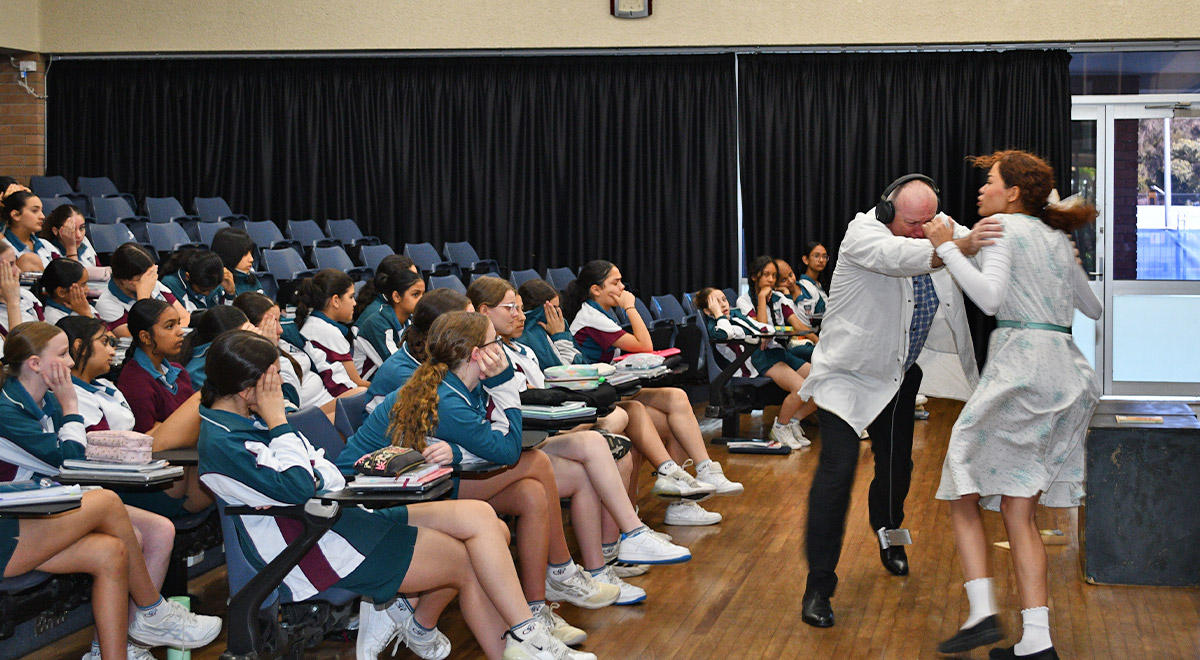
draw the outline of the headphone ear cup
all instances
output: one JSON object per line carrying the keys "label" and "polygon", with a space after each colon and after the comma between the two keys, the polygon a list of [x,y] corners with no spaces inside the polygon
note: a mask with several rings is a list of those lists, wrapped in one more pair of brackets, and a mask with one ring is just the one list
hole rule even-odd
{"label": "headphone ear cup", "polygon": [[875,216],[877,220],[886,225],[890,225],[894,218],[894,206],[891,201],[881,200],[875,208]]}

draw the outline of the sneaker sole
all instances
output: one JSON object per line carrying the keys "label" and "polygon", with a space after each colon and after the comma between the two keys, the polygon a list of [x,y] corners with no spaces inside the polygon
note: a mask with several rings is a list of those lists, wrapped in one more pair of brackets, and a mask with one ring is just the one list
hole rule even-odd
{"label": "sneaker sole", "polygon": [[651,565],[670,565],[688,562],[693,557],[690,553],[682,557],[665,559],[648,559],[644,558],[630,559],[621,559],[622,562]]}
{"label": "sneaker sole", "polygon": [[704,501],[715,494],[715,492],[695,493],[686,495],[655,492],[651,493],[660,499],[669,501],[676,500],[686,500],[696,502]]}
{"label": "sneaker sole", "polygon": [[719,524],[723,518],[718,518],[710,522],[702,521],[677,521],[673,522],[670,520],[665,520],[665,524],[671,526],[695,526],[699,527],[704,526],[709,526]]}
{"label": "sneaker sole", "polygon": [[194,650],[206,646],[216,639],[220,633],[219,629],[216,634],[207,639],[204,639],[193,642],[183,642],[180,640],[171,640],[163,641],[140,638],[132,634],[128,634],[129,639],[149,648],[153,648],[161,646],[168,646],[172,648],[183,650]]}
{"label": "sneaker sole", "polygon": [[636,598],[629,600],[616,602],[615,605],[624,606],[638,604],[643,602],[647,599],[647,595],[643,595]]}

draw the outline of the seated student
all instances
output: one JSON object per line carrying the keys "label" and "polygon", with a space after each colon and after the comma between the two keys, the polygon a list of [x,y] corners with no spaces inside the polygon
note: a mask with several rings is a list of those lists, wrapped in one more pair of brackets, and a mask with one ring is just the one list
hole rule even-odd
{"label": "seated student", "polygon": [[[389,445],[403,445],[425,452],[436,450],[440,463],[490,462],[514,467],[483,478],[456,480],[455,498],[485,500],[499,513],[517,516],[516,545],[523,591],[534,612],[541,612],[548,597],[593,610],[613,604],[621,596],[619,587],[598,582],[573,562],[564,534],[558,491],[549,458],[541,450],[521,451],[522,421],[516,377],[495,340],[496,334],[487,318],[477,313],[456,311],[443,314],[432,324],[425,346],[427,359],[399,391],[390,393],[349,440],[336,461],[344,474],[352,474],[355,459]],[[558,639],[575,643],[587,635],[551,613],[555,623],[551,630]],[[427,446],[428,435],[438,440]]]}
{"label": "seated student", "polygon": [[[810,327],[797,316],[791,299],[786,295],[775,290],[779,272],[774,259],[766,254],[754,259],[749,265],[750,279],[750,293],[740,295],[736,303],[738,310],[748,317],[769,325],[778,326],[792,326],[795,331],[800,332],[811,331]],[[811,356],[818,338],[816,334],[803,335],[812,342],[789,346],[786,339],[774,340],[780,346],[788,349],[792,354],[806,362],[811,361]]]}
{"label": "seated student", "polygon": [[[633,294],[625,289],[619,269],[609,261],[595,260],[585,265],[577,278],[568,285],[563,297],[563,315],[571,320],[570,330],[588,362],[611,362],[617,350],[624,352],[649,352],[654,350],[648,329],[635,307]],[[695,461],[697,482],[712,488],[717,495],[735,495],[743,492],[743,485],[725,478],[721,465],[709,458],[694,412],[686,394],[680,388],[644,388],[633,398],[646,408],[660,436],[670,439],[671,458],[656,466],[656,472],[675,477],[677,470],[686,474],[677,462],[686,458]],[[623,331],[610,311],[618,306],[626,311],[633,333]],[[680,475],[675,481],[687,481]]]}
{"label": "seated student", "polygon": [[17,191],[7,196],[2,205],[5,224],[4,237],[17,252],[17,264],[22,272],[40,272],[51,259],[55,256],[50,245],[38,237],[45,219],[42,209],[42,203],[39,197],[27,191]]}
{"label": "seated student", "polygon": [[163,302],[176,310],[181,326],[187,326],[191,316],[165,285],[158,280],[158,267],[149,253],[136,243],[125,243],[117,248],[110,260],[112,275],[108,284],[102,292],[95,305],[98,316],[108,324],[110,329],[119,337],[130,337],[130,330],[126,327],[127,317],[134,303],[141,300],[152,299]]}
{"label": "seated student", "polygon": [[[542,279],[526,281],[519,290],[527,318],[522,332],[513,339],[533,351],[542,370],[554,366],[586,363],[582,353],[568,331],[561,311],[559,293]],[[665,465],[673,461],[644,404],[634,400],[621,400],[616,405],[627,414],[624,424],[619,428],[611,426],[608,418],[601,420],[596,426],[607,431],[627,435],[635,446],[630,455],[632,462],[627,484],[630,502],[636,502],[641,461],[644,457],[653,465]],[[677,526],[704,526],[717,524],[723,519],[720,513],[708,511],[695,501],[678,498],[705,492],[713,492],[714,487],[699,482],[680,467],[670,472],[658,471],[653,493],[661,497],[674,498],[667,506],[664,523]],[[644,569],[632,570],[619,561],[617,573],[628,575],[639,575]],[[612,559],[612,551],[606,547],[606,556]]]}
{"label": "seated student", "polygon": [[40,237],[50,245],[54,258],[63,258],[77,261],[89,269],[93,279],[106,279],[107,268],[99,266],[96,252],[86,235],[86,220],[78,207],[71,204],[63,204],[54,210],[46,219],[40,232]]}
{"label": "seated student", "polygon": [[[787,393],[770,433],[771,438],[792,448],[801,448],[812,443],[804,436],[800,424],[801,420],[816,411],[817,406],[812,400],[804,401],[798,394],[812,366],[782,348],[768,344],[768,340],[758,339],[756,335],[773,332],[773,328],[748,318],[737,309],[731,309],[724,292],[719,289],[707,287],[698,292],[693,299],[693,304],[704,316],[709,338],[715,342],[736,339],[750,345],[762,344],[761,348],[754,353],[735,375],[739,377],[752,378],[762,375],[768,377]],[[740,356],[745,348],[737,343],[713,343],[714,356],[721,369],[728,367]]]}
{"label": "seated student", "polygon": [[7,241],[0,239],[0,336],[6,336],[9,329],[23,322],[43,320],[43,309],[41,303],[33,293],[20,284],[20,270],[16,263],[17,253]]}
{"label": "seated student", "polygon": [[[399,349],[402,335],[409,324],[412,313],[425,291],[425,282],[420,276],[406,265],[407,258],[392,255],[384,259],[380,264],[373,279],[365,285],[359,295],[355,310],[364,312],[356,317],[355,326],[357,334],[354,344],[355,362],[364,364],[363,378],[370,379],[381,364]],[[381,299],[385,304],[378,304]]]}
{"label": "seated student", "polygon": [[[629,563],[667,563],[687,561],[691,555],[686,549],[663,541],[653,534],[645,534],[649,530],[638,517],[627,494],[626,483],[632,461],[627,454],[619,460],[623,469],[618,469],[606,438],[594,431],[581,430],[549,436],[540,449],[550,457],[559,494],[571,500],[572,524],[578,539],[584,567],[596,580],[621,587],[621,595],[616,604],[632,604],[646,599],[645,591],[622,581],[608,564],[602,546],[607,544],[617,551],[617,559]],[[474,281],[468,289],[468,296],[478,311],[490,319],[512,366],[522,376],[520,390],[545,388],[540,365],[531,350],[512,341],[523,332],[525,316],[511,283],[501,278],[485,277]],[[628,415],[618,408],[620,430],[624,430]],[[618,534],[623,534],[624,542],[617,548]]]}
{"label": "seated student", "polygon": [[218,230],[211,241],[211,248],[220,258],[234,283],[234,290],[230,295],[234,297],[247,292],[264,293],[257,278],[251,271],[254,264],[253,252],[255,245],[249,234],[243,230],[230,227]]}
{"label": "seated student", "polygon": [[426,358],[424,346],[427,334],[434,321],[443,314],[452,311],[476,311],[467,297],[451,289],[436,289],[423,296],[415,307],[401,345],[397,351],[387,358],[375,374],[367,391],[370,397],[365,411],[370,414],[385,396],[401,388]]}
{"label": "seated student", "polygon": [[[86,572],[93,576],[93,609],[99,641],[84,659],[123,657],[145,659],[153,657],[143,648],[127,642],[127,635],[143,644],[193,648],[209,644],[220,632],[220,618],[193,615],[178,605],[161,599],[158,589],[165,575],[174,533],[173,525],[157,515],[123,506],[114,493],[103,489],[84,493],[80,510],[45,519],[0,519],[0,569],[7,578],[36,569],[52,573]],[[4,344],[4,366],[0,376],[4,396],[0,398],[0,435],[5,441],[0,452],[0,482],[55,476],[64,459],[85,457],[86,437],[71,377],[72,361],[66,336],[60,329],[40,321],[16,325]],[[129,597],[138,606],[129,622]]]}
{"label": "seated student", "polygon": [[352,320],[355,302],[354,282],[345,272],[325,268],[311,278],[301,281],[295,290],[298,303],[295,322],[304,340],[304,350],[312,360],[314,369],[320,376],[329,394],[336,397],[360,387],[367,387],[371,384],[360,376],[362,365],[355,362],[353,352],[354,333],[349,324]]}
{"label": "seated student", "polygon": [[[532,612],[519,597],[519,585],[508,549],[508,531],[489,508],[472,502],[440,501],[372,511],[347,507],[329,532],[284,580],[295,599],[302,600],[333,586],[362,594],[356,658],[375,658],[396,636],[423,658],[445,658],[450,652],[449,640],[434,627],[441,612],[457,592],[462,595],[461,613],[489,659],[514,660],[561,658],[596,660],[594,655],[566,651],[545,629],[546,614]],[[346,484],[338,469],[287,422],[277,361],[278,349],[271,341],[250,332],[234,331],[218,336],[209,352],[212,375],[203,388],[200,466],[204,482],[227,505],[267,506],[304,503],[320,490],[339,489]],[[246,515],[239,524],[241,539],[256,551],[246,555],[265,566],[281,549],[277,541],[283,531],[279,518]],[[423,593],[413,613],[398,593]],[[449,452],[430,449],[425,456],[432,462],[447,461]],[[326,571],[305,570],[319,563]]]}
{"label": "seated student", "polygon": [[56,258],[47,265],[32,291],[42,303],[44,319],[47,323],[55,324],[60,319],[74,315],[89,317],[95,317],[95,311],[87,297],[88,272],[80,262],[65,258]]}
{"label": "seated student", "polygon": [[194,318],[194,327],[184,340],[183,347],[177,357],[178,361],[183,364],[190,377],[192,387],[195,391],[202,386],[207,377],[205,365],[207,352],[213,340],[223,332],[233,329],[241,329],[256,331],[256,327],[249,322],[244,312],[235,307],[223,305],[199,312]]}
{"label": "seated student", "polygon": [[[280,322],[281,310],[276,302],[260,293],[246,292],[234,299],[233,306],[243,311],[258,333],[274,343],[281,349],[280,369],[285,397],[296,410],[318,407],[329,416],[334,415],[336,408],[336,398],[329,394],[320,376],[314,372],[312,361],[304,351],[302,346],[296,346],[283,339],[283,328]],[[356,388],[341,395],[349,396],[362,390]]]}
{"label": "seated student", "polygon": [[810,242],[806,246],[802,260],[805,267],[804,272],[796,282],[798,289],[788,287],[797,308],[798,314],[815,330],[819,330],[828,301],[828,295],[820,281],[823,272],[828,264],[829,256],[825,246],[818,242]]}
{"label": "seated student", "polygon": [[[195,411],[198,407],[198,396],[194,393],[189,374],[181,366],[170,361],[171,357],[179,355],[183,344],[183,331],[175,308],[160,300],[150,299],[135,302],[128,313],[128,326],[132,336],[132,343],[125,357],[117,385],[127,401],[134,416],[133,430],[153,435],[153,429],[166,422],[177,410]],[[184,485],[175,491],[170,490],[153,493],[122,493],[122,499],[128,503],[154,511],[173,519],[211,506],[213,500],[199,487],[194,468],[185,470]]]}
{"label": "seated student", "polygon": [[221,259],[215,252],[208,250],[185,249],[177,251],[170,256],[163,265],[162,270],[166,275],[161,278],[162,282],[183,305],[189,313],[219,306],[232,299],[235,288],[233,275],[225,268]]}

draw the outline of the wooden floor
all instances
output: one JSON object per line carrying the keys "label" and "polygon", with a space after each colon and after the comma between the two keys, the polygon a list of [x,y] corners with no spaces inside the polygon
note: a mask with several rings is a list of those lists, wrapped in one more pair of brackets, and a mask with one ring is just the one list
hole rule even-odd
{"label": "wooden floor", "polygon": [[[800,622],[800,603],[806,571],[803,535],[808,490],[816,463],[819,444],[786,457],[727,455],[721,447],[709,448],[728,476],[746,484],[743,496],[709,500],[705,506],[726,516],[720,525],[704,528],[663,527],[664,503],[649,496],[649,475],[642,476],[641,518],[692,549],[694,560],[680,566],[654,568],[647,576],[631,580],[650,593],[645,604],[591,611],[565,606],[559,612],[590,635],[583,648],[606,660],[830,658],[899,660],[939,657],[934,648],[964,620],[967,607],[945,505],[934,500],[949,430],[962,404],[937,400],[930,402],[931,420],[917,423],[914,454],[915,472],[905,520],[915,539],[909,550],[912,574],[902,579],[884,572],[867,522],[866,493],[872,460],[868,443],[863,443],[839,574],[839,590],[833,601],[838,625],[818,630]],[[1052,634],[1060,657],[1096,660],[1134,658],[1175,659],[1200,658],[1200,589],[1093,586],[1081,580],[1075,512],[1041,509],[1040,527],[1063,529],[1070,545],[1048,547]],[[995,549],[993,556],[998,601],[1011,646],[1020,636],[1020,616],[1008,553]],[[192,591],[200,595],[197,611],[223,614],[226,594],[223,569],[192,582]],[[445,612],[440,627],[454,643],[453,659],[483,657],[455,609]],[[77,660],[87,647],[90,628],[31,657]],[[354,659],[353,644],[328,642],[307,657]],[[224,634],[210,646],[192,653],[193,660],[215,660],[224,649]],[[990,540],[1004,539],[998,514],[984,514]],[[761,436],[761,417],[746,419],[742,431]],[[718,423],[703,419],[706,438],[717,435]],[[987,649],[979,649],[963,658],[987,658]],[[414,657],[401,647],[397,658]],[[809,437],[820,438],[815,427]]]}

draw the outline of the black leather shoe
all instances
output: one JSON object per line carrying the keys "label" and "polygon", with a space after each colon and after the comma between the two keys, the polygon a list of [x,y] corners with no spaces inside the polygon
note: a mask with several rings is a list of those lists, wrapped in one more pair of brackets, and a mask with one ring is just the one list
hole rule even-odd
{"label": "black leather shoe", "polygon": [[815,591],[805,591],[802,602],[802,620],[812,626],[825,628],[834,626],[834,615],[829,598]]}
{"label": "black leather shoe", "polygon": [[906,553],[903,546],[893,546],[886,549],[880,549],[880,555],[883,566],[891,573],[898,576],[906,576],[909,572],[909,567]]}
{"label": "black leather shoe", "polygon": [[989,651],[989,660],[1060,660],[1053,646],[1038,652],[1026,655],[1016,655],[1014,649],[1015,647],[998,648],[994,648]]}
{"label": "black leather shoe", "polygon": [[982,646],[993,644],[1000,641],[1004,636],[995,615],[987,617],[971,627],[959,630],[954,636],[941,642],[937,648],[937,652],[945,654],[951,654],[963,652]]}

